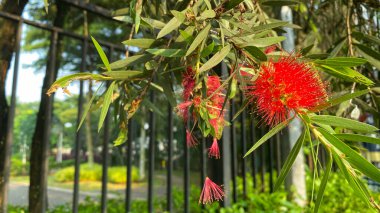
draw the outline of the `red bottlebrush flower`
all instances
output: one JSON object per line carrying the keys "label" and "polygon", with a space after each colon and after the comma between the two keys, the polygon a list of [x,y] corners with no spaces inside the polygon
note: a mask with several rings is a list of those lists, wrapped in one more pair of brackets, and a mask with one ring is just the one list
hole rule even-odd
{"label": "red bottlebrush flower", "polygon": [[312,70],[308,65],[302,62],[298,62],[295,57],[287,56],[283,56],[276,62],[271,61],[261,67],[261,70],[257,79],[251,86],[247,86],[245,93],[249,100],[257,102],[258,114],[262,116],[265,122],[269,125],[275,125],[289,118],[289,113],[293,111],[294,112],[302,113],[304,109],[310,109],[326,101],[327,95],[324,84],[321,81],[316,71]]}
{"label": "red bottlebrush flower", "polygon": [[197,145],[198,143],[198,141],[196,139],[189,130],[186,129],[186,143],[188,147],[193,147]]}
{"label": "red bottlebrush flower", "polygon": [[[224,100],[223,90],[218,88],[220,88],[221,84],[220,79],[218,76],[209,76],[207,79],[207,95],[208,97],[212,95],[212,96],[210,99],[213,103],[214,106],[222,108],[222,107]],[[218,91],[217,91],[218,89],[220,90]]]}
{"label": "red bottlebrush flower", "polygon": [[217,201],[222,200],[225,194],[221,186],[220,186],[216,184],[207,177],[206,177],[202,191],[200,196],[199,203],[208,204],[208,203],[212,203],[213,201]]}
{"label": "red bottlebrush flower", "polygon": [[218,159],[220,158],[220,154],[218,144],[218,142],[216,138],[215,139],[214,137],[213,142],[210,148],[209,149],[209,154],[208,154],[210,158],[212,157],[216,157],[214,158]]}
{"label": "red bottlebrush flower", "polygon": [[272,46],[267,47],[264,52],[266,53],[264,54],[268,54],[275,51],[277,47],[276,45],[272,45]]}
{"label": "red bottlebrush flower", "polygon": [[195,86],[194,71],[191,67],[187,67],[187,69],[185,73],[183,75],[182,85],[183,87],[183,98],[185,101],[189,100],[189,99],[193,92],[193,90]]}
{"label": "red bottlebrush flower", "polygon": [[177,105],[176,110],[178,115],[184,119],[184,121],[187,121],[188,117],[188,113],[189,109],[193,102],[191,101],[186,101],[184,102],[183,102]]}

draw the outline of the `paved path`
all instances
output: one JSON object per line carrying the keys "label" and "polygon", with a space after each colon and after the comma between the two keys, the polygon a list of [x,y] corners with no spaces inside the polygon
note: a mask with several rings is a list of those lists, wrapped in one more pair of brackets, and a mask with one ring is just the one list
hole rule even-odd
{"label": "paved path", "polygon": [[[28,205],[28,195],[29,185],[25,183],[12,182],[10,183],[9,198],[9,202],[11,205],[26,206]],[[58,188],[54,187],[48,187],[48,203],[50,208],[68,203],[72,203],[73,195],[73,191],[69,189]],[[141,185],[133,187],[132,192],[132,199],[141,200],[147,200],[147,185]],[[89,197],[95,200],[100,200],[101,195],[100,191],[95,191],[91,192],[80,192],[79,201],[80,202],[84,201],[85,197]],[[166,192],[166,185],[161,185],[155,184],[154,189],[154,196],[157,197],[165,196]],[[112,191],[107,194],[108,198],[123,198],[125,194],[125,190],[118,190],[116,191]],[[155,178],[165,178],[157,175]]]}

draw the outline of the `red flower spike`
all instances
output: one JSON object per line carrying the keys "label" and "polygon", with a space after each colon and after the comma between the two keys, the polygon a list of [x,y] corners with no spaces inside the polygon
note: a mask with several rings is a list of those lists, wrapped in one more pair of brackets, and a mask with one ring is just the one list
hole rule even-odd
{"label": "red flower spike", "polygon": [[189,100],[191,95],[193,94],[193,90],[195,86],[194,71],[191,67],[187,67],[186,73],[185,71],[183,74],[183,76],[182,85],[184,89],[183,90],[183,97],[184,101],[185,101]]}
{"label": "red flower spike", "polygon": [[199,201],[199,204],[208,204],[213,202],[216,201],[222,200],[225,195],[224,191],[223,191],[222,187],[216,184],[207,177],[206,178],[204,184],[204,186],[201,193]]}
{"label": "red flower spike", "polygon": [[245,93],[249,100],[252,102],[256,101],[258,110],[258,114],[262,116],[264,121],[269,125],[273,126],[289,118],[291,112],[303,113],[305,109],[307,110],[325,102],[327,98],[325,87],[317,73],[304,63],[296,61],[296,57],[287,56],[283,56],[276,62],[271,61],[261,67],[261,70],[258,77],[252,86],[247,86]]}
{"label": "red flower spike", "polygon": [[184,119],[184,121],[187,121],[188,117],[188,113],[189,109],[192,104],[192,101],[186,101],[184,102],[183,102],[177,105],[176,110],[178,115]]}
{"label": "red flower spike", "polygon": [[208,154],[210,158],[212,157],[216,157],[214,158],[218,159],[220,158],[220,154],[218,144],[218,142],[216,138],[215,139],[214,137],[213,142],[210,148],[209,149],[209,154]]}
{"label": "red flower spike", "polygon": [[189,130],[186,129],[186,143],[188,147],[193,147],[197,145],[198,143],[198,141],[196,139]]}

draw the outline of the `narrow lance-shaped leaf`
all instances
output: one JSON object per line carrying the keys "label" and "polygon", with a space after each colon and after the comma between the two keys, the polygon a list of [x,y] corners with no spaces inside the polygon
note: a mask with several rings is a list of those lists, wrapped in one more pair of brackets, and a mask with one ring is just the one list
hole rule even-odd
{"label": "narrow lance-shaped leaf", "polygon": [[314,63],[317,64],[330,66],[351,67],[358,66],[363,64],[367,62],[365,59],[352,57],[336,57],[334,58],[330,58],[322,60],[315,60]]}
{"label": "narrow lance-shaped leaf", "polygon": [[330,107],[337,105],[345,101],[351,100],[352,99],[363,95],[368,93],[370,91],[367,89],[363,90],[357,91],[353,93],[348,93],[337,98],[330,100],[325,103],[315,107],[309,111],[318,111],[329,108]]}
{"label": "narrow lance-shaped leaf", "polygon": [[231,45],[229,44],[224,47],[212,57],[200,68],[199,72],[203,72],[208,70],[212,68],[218,64],[227,56],[231,49]]}
{"label": "narrow lance-shaped leaf", "polygon": [[294,162],[305,140],[306,131],[310,131],[306,128],[300,136],[289,154],[289,155],[286,160],[282,169],[274,186],[274,191],[277,191],[283,182],[287,175],[291,169]]}
{"label": "narrow lance-shaped leaf", "polygon": [[318,213],[319,208],[322,202],[323,197],[326,186],[328,181],[332,166],[333,162],[332,155],[331,151],[328,151],[329,157],[327,162],[325,172],[324,170],[324,175],[322,179],[322,181],[319,187],[316,201],[314,209],[314,213]]}
{"label": "narrow lance-shaped leaf", "polygon": [[121,42],[126,45],[131,46],[142,48],[150,48],[156,41],[158,44],[157,40],[153,39],[142,38],[140,39],[132,39]]}
{"label": "narrow lance-shaped leaf", "polygon": [[347,141],[362,142],[377,144],[379,144],[380,146],[380,140],[379,138],[375,138],[363,135],[355,134],[351,134],[346,133],[342,134],[334,134],[334,136],[340,139],[347,140]]}
{"label": "narrow lance-shaped leaf", "polygon": [[328,132],[322,128],[317,128],[317,129],[323,136],[328,141],[336,148],[344,154],[344,160],[348,161],[353,166],[367,176],[375,181],[380,182],[380,170],[361,156],[361,155],[352,149],[336,137]]}
{"label": "narrow lance-shaped leaf", "polygon": [[186,53],[186,56],[190,55],[202,42],[202,41],[206,39],[210,29],[211,29],[211,24],[208,24],[195,38],[194,40],[188,49]]}
{"label": "narrow lance-shaped leaf", "polygon": [[146,51],[154,55],[157,55],[167,57],[181,57],[185,56],[185,50],[181,49],[147,49]]}
{"label": "narrow lance-shaped leaf", "polygon": [[161,38],[168,34],[179,27],[180,26],[182,22],[180,21],[175,17],[173,17],[160,31],[157,36],[157,38]]}
{"label": "narrow lance-shaped leaf", "polygon": [[109,107],[112,101],[113,92],[115,85],[116,87],[116,83],[117,82],[113,81],[107,90],[104,96],[104,99],[102,109],[100,115],[99,121],[98,124],[98,130],[99,132],[103,124],[105,119],[108,112]]}
{"label": "narrow lance-shaped leaf", "polygon": [[102,48],[99,44],[94,37],[91,36],[91,38],[98,53],[101,59],[107,70],[107,71],[111,71],[110,64],[108,59],[105,53]]}
{"label": "narrow lance-shaped leaf", "polygon": [[316,115],[311,117],[311,121],[314,123],[327,125],[345,128],[360,132],[373,132],[378,130],[377,128],[371,125],[354,120],[351,119],[334,116],[326,115]]}
{"label": "narrow lance-shaped leaf", "polygon": [[96,96],[96,95],[99,91],[103,84],[101,84],[98,88],[93,94],[93,95],[88,103],[85,108],[83,112],[83,114],[79,124],[77,128],[77,130],[78,132],[81,127],[85,119],[86,118],[90,108],[91,108],[91,106]]}
{"label": "narrow lance-shaped leaf", "polygon": [[290,118],[290,120],[286,120],[282,122],[281,123],[274,127],[267,133],[258,141],[250,148],[244,156],[245,157],[247,156],[255,150],[265,142],[273,136],[278,132],[282,130],[282,129],[288,125],[291,120]]}

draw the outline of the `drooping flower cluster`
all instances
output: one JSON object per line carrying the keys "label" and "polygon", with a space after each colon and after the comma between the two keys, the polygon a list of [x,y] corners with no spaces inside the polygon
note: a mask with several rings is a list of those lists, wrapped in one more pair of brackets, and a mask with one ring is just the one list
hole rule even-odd
{"label": "drooping flower cluster", "polygon": [[306,64],[302,62],[298,62],[295,57],[289,56],[283,56],[276,62],[271,61],[266,64],[261,66],[261,70],[257,79],[252,85],[246,87],[245,93],[251,102],[256,102],[259,116],[260,114],[266,124],[273,126],[289,118],[290,112],[303,113],[304,110],[310,109],[326,101],[327,95],[325,87],[317,73]]}
{"label": "drooping flower cluster", "polygon": [[222,200],[224,196],[224,193],[223,188],[216,184],[207,177],[206,177],[199,201],[199,203],[208,204],[208,203],[212,203],[213,201],[217,201]]}
{"label": "drooping flower cluster", "polygon": [[[189,66],[183,74],[182,79],[183,93],[182,92],[183,102],[177,105],[177,113],[187,122],[189,119],[200,126],[204,126],[203,132],[204,131],[213,136],[213,141],[211,146],[209,149],[209,157],[220,158],[220,153],[218,143],[218,138],[220,138],[225,124],[224,115],[226,110],[223,110],[223,106],[225,99],[224,89],[222,87],[220,79],[218,76],[209,76],[205,77],[206,94],[202,94],[202,91],[195,88],[196,86],[195,71]],[[204,204],[212,202],[216,200],[221,200],[224,195],[223,189],[208,178],[206,178],[199,202]],[[191,147],[196,146],[198,142],[190,130],[186,128],[186,146]],[[189,109],[193,109],[191,114],[189,113]]]}

